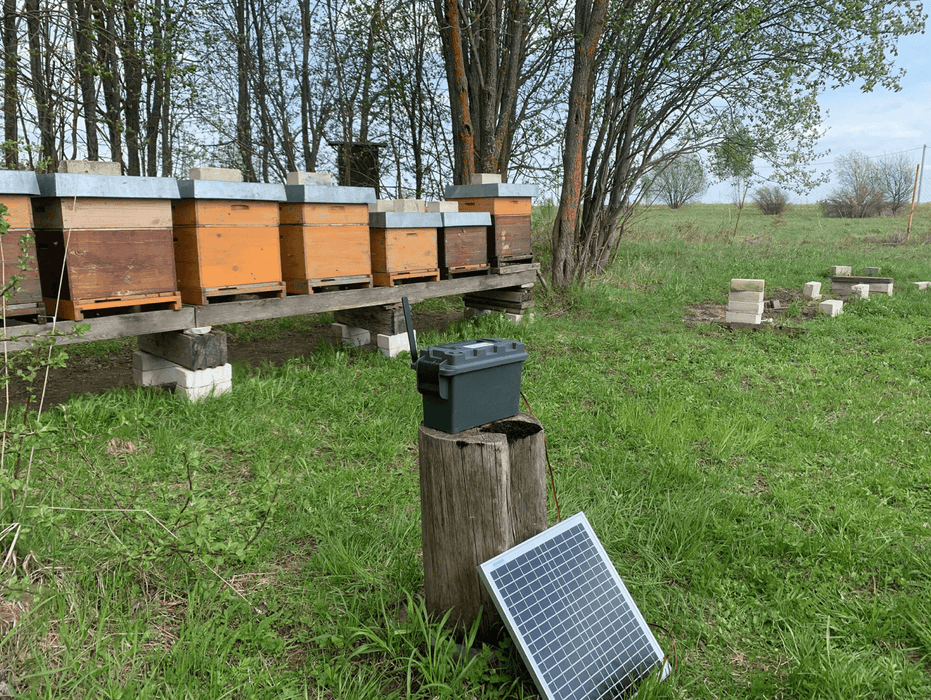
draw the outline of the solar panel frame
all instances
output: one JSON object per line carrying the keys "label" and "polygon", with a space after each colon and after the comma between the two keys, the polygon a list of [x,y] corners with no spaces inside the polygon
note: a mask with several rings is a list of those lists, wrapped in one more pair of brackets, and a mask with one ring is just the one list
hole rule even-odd
{"label": "solar panel frame", "polygon": [[[661,666],[660,680],[667,678],[670,668],[663,652],[584,514],[581,512],[478,566],[478,571],[541,694],[549,700],[589,700],[628,697],[642,679]],[[605,645],[614,654],[608,659]]]}

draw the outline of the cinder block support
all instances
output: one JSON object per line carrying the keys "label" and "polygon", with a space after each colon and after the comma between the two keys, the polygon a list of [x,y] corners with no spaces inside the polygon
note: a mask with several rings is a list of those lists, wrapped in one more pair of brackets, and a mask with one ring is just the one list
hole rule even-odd
{"label": "cinder block support", "polygon": [[856,299],[868,299],[870,291],[870,285],[866,284],[856,284],[851,286],[850,296]]}
{"label": "cinder block support", "polygon": [[738,323],[756,325],[761,323],[764,304],[765,281],[761,279],[744,279],[736,278],[731,280],[725,318],[725,323]]}
{"label": "cinder block support", "polygon": [[386,305],[340,310],[334,312],[334,322],[361,329],[367,329],[373,335],[381,334],[388,335],[395,335],[407,332],[407,328],[401,303]]}
{"label": "cinder block support", "polygon": [[334,323],[331,327],[332,336],[331,341],[337,345],[349,345],[355,347],[363,347],[371,344],[371,332],[366,329],[348,325],[343,323]]}
{"label": "cinder block support", "polygon": [[819,303],[819,310],[823,313],[831,317],[837,316],[843,313],[843,301],[839,300],[827,300]]}
{"label": "cinder block support", "polygon": [[200,370],[226,364],[228,360],[227,337],[223,331],[209,329],[205,334],[202,329],[191,329],[192,333],[175,331],[138,336],[138,348],[142,351],[165,359],[191,370]]}
{"label": "cinder block support", "polygon": [[[376,345],[385,357],[393,358],[403,351],[410,352],[410,345],[407,333],[392,335],[378,334],[376,337]],[[415,341],[416,339],[416,330],[415,332]]]}
{"label": "cinder block support", "polygon": [[852,270],[851,266],[832,266],[830,269],[830,276],[848,276],[852,274]]}
{"label": "cinder block support", "polygon": [[199,370],[191,370],[163,358],[138,350],[133,355],[133,373],[135,383],[139,386],[173,386],[176,394],[190,400],[196,400],[212,395],[216,396],[230,391],[232,387],[232,368],[230,364]]}
{"label": "cinder block support", "polygon": [[803,296],[811,300],[817,300],[821,299],[821,282],[809,282],[804,285]]}

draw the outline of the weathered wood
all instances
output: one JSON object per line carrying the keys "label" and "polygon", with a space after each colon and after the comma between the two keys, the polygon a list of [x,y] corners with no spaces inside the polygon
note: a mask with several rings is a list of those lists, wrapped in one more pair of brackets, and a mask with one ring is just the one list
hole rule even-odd
{"label": "weathered wood", "polygon": [[104,299],[86,300],[58,299],[45,297],[44,302],[47,313],[51,316],[73,321],[81,321],[85,319],[85,314],[92,312],[102,312],[111,313],[116,310],[134,307],[157,307],[157,310],[167,310],[178,311],[182,308],[181,295],[176,292],[163,292],[152,294],[142,294]]}
{"label": "weathered wood", "polygon": [[[31,228],[15,229],[11,227],[0,239],[0,246],[2,246],[3,270],[3,280],[7,285],[13,276],[23,276],[18,285],[18,289],[10,299],[6,300],[7,312],[9,316],[13,307],[30,305],[44,308],[39,276],[36,260],[36,251],[35,240]],[[26,249],[26,270],[20,269],[20,257],[23,253],[20,248],[20,241],[23,236],[27,236]],[[16,310],[20,313],[30,313],[30,312]]]}
{"label": "weathered wood", "polygon": [[440,277],[439,269],[435,268],[431,269],[426,269],[408,270],[397,272],[373,272],[373,284],[378,287],[387,286],[394,286],[400,284],[409,284],[413,282],[427,282],[438,281]]}
{"label": "weathered wood", "polygon": [[487,227],[480,226],[468,227],[449,227],[438,229],[438,247],[439,267],[443,270],[476,266],[488,264],[487,233]]}
{"label": "weathered wood", "polygon": [[179,331],[142,335],[138,337],[138,346],[140,350],[165,359],[192,370],[201,370],[226,365],[228,360],[227,334],[219,330],[213,328],[209,333],[193,335],[189,335]]}
{"label": "weathered wood", "polygon": [[76,229],[131,229],[166,228],[172,226],[172,208],[170,200],[139,199],[88,198],[37,198],[32,201],[34,223],[33,228],[37,230]]}
{"label": "weathered wood", "polygon": [[490,300],[519,303],[522,302],[533,301],[533,292],[531,288],[526,290],[519,288],[512,289],[491,290],[471,293],[465,296],[468,299],[475,299]]}
{"label": "weathered wood", "polygon": [[396,335],[408,332],[401,304],[392,304],[383,306],[338,310],[334,312],[334,322],[368,330],[373,334]]}
{"label": "weathered wood", "polygon": [[492,217],[492,225],[488,230],[488,253],[489,259],[493,264],[516,258],[524,259],[532,256],[532,237],[531,220],[529,212],[525,215],[496,215]]}
{"label": "weathered wood", "polygon": [[894,284],[894,278],[888,277],[853,276],[852,276],[831,276],[832,283],[849,284]]}
{"label": "weathered wood", "polygon": [[501,624],[493,603],[480,581],[475,567],[544,530],[547,524],[544,443],[542,427],[535,419],[525,414],[520,415],[456,434],[445,433],[420,425],[419,432],[420,475],[425,596],[428,611],[439,616],[450,609],[449,625],[468,628],[481,613],[479,637],[490,640],[498,634]]}

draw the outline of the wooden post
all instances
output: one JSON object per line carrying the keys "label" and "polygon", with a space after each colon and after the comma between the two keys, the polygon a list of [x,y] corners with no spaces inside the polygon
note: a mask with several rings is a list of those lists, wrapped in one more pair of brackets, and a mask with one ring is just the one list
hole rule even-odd
{"label": "wooden post", "polygon": [[455,434],[445,433],[419,425],[419,441],[425,595],[428,612],[440,615],[451,609],[449,625],[469,628],[481,612],[479,638],[495,639],[502,623],[475,569],[478,565],[541,532],[547,527],[545,457],[544,436],[540,422],[522,412],[516,416]]}

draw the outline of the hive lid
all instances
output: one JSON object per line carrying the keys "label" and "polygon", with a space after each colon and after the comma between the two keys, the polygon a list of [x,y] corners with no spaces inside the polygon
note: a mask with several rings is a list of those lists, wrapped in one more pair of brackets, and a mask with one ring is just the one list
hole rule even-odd
{"label": "hive lid", "polygon": [[40,194],[37,178],[35,172],[29,171],[0,171],[0,193],[5,194],[30,195],[36,195]]}
{"label": "hive lid", "polygon": [[369,204],[376,200],[374,188],[313,185],[285,185],[286,201],[294,203],[347,204]]}
{"label": "hive lid", "polygon": [[539,193],[538,185],[530,184],[508,183],[495,183],[480,185],[455,185],[445,188],[445,199],[470,198],[515,197],[536,197]]}
{"label": "hive lid", "polygon": [[443,225],[442,220],[442,215],[438,213],[415,212],[369,212],[369,225],[373,228],[439,228]]}
{"label": "hive lid", "polygon": [[460,212],[458,213],[445,213],[441,214],[443,219],[442,223],[443,227],[460,227],[483,226],[491,226],[491,215],[486,212]]}
{"label": "hive lid", "polygon": [[56,173],[37,175],[40,196],[66,198],[70,197],[89,198],[136,199],[179,199],[178,181],[173,178],[161,177],[151,177]]}
{"label": "hive lid", "polygon": [[284,185],[278,184],[201,180],[182,179],[177,181],[181,199],[208,199],[213,200],[286,201]]}
{"label": "hive lid", "polygon": [[429,363],[440,363],[439,375],[447,376],[484,369],[490,367],[525,361],[528,355],[522,342],[496,338],[484,338],[428,347],[421,350],[418,360],[418,370]]}

